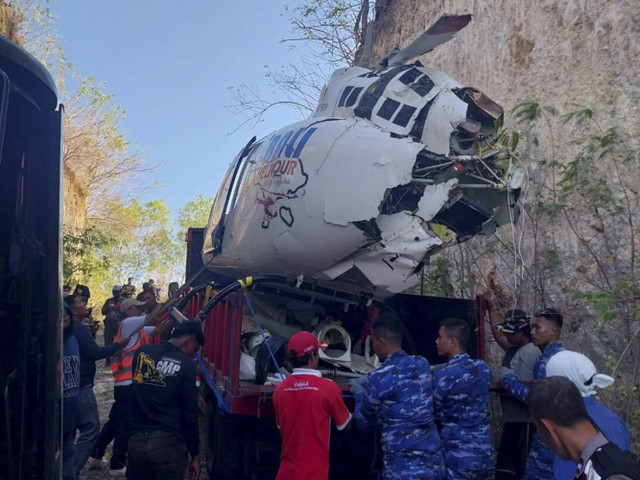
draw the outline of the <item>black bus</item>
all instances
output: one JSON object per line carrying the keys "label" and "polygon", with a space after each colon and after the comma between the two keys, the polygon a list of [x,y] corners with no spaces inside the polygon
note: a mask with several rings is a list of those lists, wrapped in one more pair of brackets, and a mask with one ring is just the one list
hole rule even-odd
{"label": "black bus", "polygon": [[0,479],[60,479],[61,471],[61,271],[62,162],[61,157],[62,111],[52,77],[38,61],[6,38],[0,36],[0,335],[3,339],[0,351]]}

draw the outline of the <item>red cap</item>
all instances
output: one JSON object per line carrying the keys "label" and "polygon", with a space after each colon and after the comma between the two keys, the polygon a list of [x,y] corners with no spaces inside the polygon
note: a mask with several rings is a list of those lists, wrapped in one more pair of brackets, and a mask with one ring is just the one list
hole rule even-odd
{"label": "red cap", "polygon": [[288,344],[289,356],[292,358],[298,358],[311,353],[321,348],[326,348],[328,345],[324,343],[320,343],[314,335],[308,332],[303,331],[297,333],[291,337]]}

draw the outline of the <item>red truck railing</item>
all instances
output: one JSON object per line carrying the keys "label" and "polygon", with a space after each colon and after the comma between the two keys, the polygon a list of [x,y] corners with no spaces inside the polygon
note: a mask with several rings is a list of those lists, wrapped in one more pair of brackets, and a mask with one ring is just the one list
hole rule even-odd
{"label": "red truck railing", "polygon": [[[209,373],[209,386],[213,390],[219,405],[225,412],[257,417],[274,415],[271,397],[274,386],[240,381],[241,342],[243,310],[248,301],[243,293],[239,291],[228,294],[211,309],[204,319],[204,328],[205,342],[202,353],[203,364]],[[397,295],[405,309],[404,316],[409,323],[414,337],[422,340],[417,345],[417,353],[431,359],[435,353],[435,338],[438,318],[449,316],[449,312],[473,319],[472,325],[476,343],[471,353],[479,358],[484,358],[484,310],[479,300],[446,299],[433,297],[420,297],[405,295]],[[182,310],[189,318],[194,318],[217,292],[208,287],[196,293]],[[344,393],[348,393],[348,383],[339,385]],[[427,315],[423,319],[417,315]]]}
{"label": "red truck railing", "polygon": [[[273,410],[271,400],[271,393],[275,387],[267,385],[246,385],[241,387],[239,377],[243,309],[245,304],[245,296],[241,293],[231,293],[218,303],[207,315],[204,325],[205,342],[201,354],[213,384],[209,387],[217,389],[223,402],[226,406],[226,410],[232,413],[256,416],[273,416]],[[183,312],[192,319],[213,295],[206,292],[200,292],[190,299]]]}

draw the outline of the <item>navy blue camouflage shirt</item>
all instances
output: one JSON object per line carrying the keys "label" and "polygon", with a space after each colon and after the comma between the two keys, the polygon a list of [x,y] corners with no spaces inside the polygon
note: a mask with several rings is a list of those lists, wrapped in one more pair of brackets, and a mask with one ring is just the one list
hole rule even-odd
{"label": "navy blue camouflage shirt", "polygon": [[[533,370],[534,376],[534,381],[538,381],[546,378],[546,366],[549,360],[552,356],[560,351],[565,350],[560,342],[554,342],[546,347],[540,356],[536,360]],[[525,386],[514,374],[508,374],[502,381],[503,387],[524,404],[527,404],[527,400],[529,393],[529,387]]]}
{"label": "navy blue camouflage shirt", "polygon": [[[542,441],[538,434],[536,433],[527,461],[526,471],[523,480],[553,480],[554,476],[553,467],[553,453]],[[534,365],[534,382],[546,378],[546,367],[548,362],[551,357],[560,351],[565,350],[560,342],[554,342],[546,347],[543,352],[537,359]],[[529,393],[529,388],[525,385],[513,374],[508,374],[502,380],[503,387],[507,390],[521,402],[526,404]]]}
{"label": "navy blue camouflage shirt", "polygon": [[445,368],[434,372],[433,377],[434,405],[435,416],[443,447],[448,479],[486,479],[493,478],[493,448],[487,415],[489,400],[490,369],[484,361],[472,359],[467,353],[452,356]]}
{"label": "navy blue camouflage shirt", "polygon": [[377,423],[381,430],[384,470],[383,479],[445,479],[445,473],[439,437],[434,422],[430,365],[424,357],[410,356],[401,350],[390,355],[380,367],[369,374],[363,391],[356,394],[355,419],[359,428],[370,431]]}

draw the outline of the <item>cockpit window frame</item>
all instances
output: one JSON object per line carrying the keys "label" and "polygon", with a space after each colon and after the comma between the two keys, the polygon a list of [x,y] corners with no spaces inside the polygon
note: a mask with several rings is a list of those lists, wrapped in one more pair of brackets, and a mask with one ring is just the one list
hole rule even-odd
{"label": "cockpit window frame", "polygon": [[[223,186],[216,197],[209,220],[210,224],[216,224],[212,236],[212,243],[214,250],[218,253],[222,250],[222,246],[226,221],[227,216],[236,203],[238,198],[238,193],[246,168],[248,158],[256,143],[255,135],[245,146],[233,164],[227,172],[223,181]],[[219,213],[214,214],[224,197],[224,203]]]}

